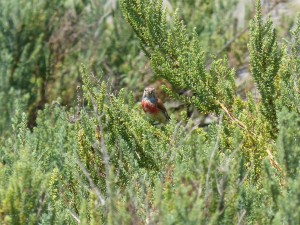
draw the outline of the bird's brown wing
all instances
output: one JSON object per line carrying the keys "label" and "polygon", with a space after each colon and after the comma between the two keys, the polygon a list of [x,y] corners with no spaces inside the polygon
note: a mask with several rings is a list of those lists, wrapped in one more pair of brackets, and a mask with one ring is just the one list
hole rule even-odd
{"label": "bird's brown wing", "polygon": [[157,104],[157,108],[158,108],[164,113],[168,120],[170,119],[170,118],[164,105],[160,99],[158,98]]}

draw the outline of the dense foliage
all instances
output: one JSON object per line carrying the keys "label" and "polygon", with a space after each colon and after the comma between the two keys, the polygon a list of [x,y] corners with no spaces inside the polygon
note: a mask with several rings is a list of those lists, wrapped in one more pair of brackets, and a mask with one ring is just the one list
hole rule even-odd
{"label": "dense foliage", "polygon": [[[235,37],[233,15],[237,1],[178,1],[147,0],[95,1],[41,1],[0,0],[0,108],[1,112],[0,125],[0,224],[300,224],[299,180],[300,150],[300,17],[294,22],[291,32],[284,42],[278,37],[271,18],[264,18],[260,0],[256,2],[255,15],[249,25],[249,38],[243,36]],[[172,120],[166,125],[158,125],[145,117],[138,102],[144,86],[155,85],[169,97],[168,109]],[[249,68],[259,94],[258,98],[247,91],[245,99],[238,92],[236,69],[229,67],[233,63],[232,54],[244,55],[247,41],[249,56]],[[224,57],[214,56],[231,38],[238,38],[235,51],[224,47]],[[213,117],[208,126],[202,126],[207,114]],[[236,66],[247,61],[237,60]]]}

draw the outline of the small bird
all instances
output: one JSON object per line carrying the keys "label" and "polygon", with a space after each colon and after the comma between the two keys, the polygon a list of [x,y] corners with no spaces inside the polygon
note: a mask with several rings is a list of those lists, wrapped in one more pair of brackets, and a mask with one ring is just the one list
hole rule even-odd
{"label": "small bird", "polygon": [[161,123],[167,123],[170,119],[165,107],[160,99],[156,97],[155,89],[152,87],[148,87],[144,89],[144,91],[142,101],[141,103],[143,111],[152,119],[160,122]]}

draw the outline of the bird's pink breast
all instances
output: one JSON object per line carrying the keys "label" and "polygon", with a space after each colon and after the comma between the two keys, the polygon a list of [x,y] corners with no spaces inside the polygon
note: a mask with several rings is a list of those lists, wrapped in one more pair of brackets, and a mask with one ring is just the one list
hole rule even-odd
{"label": "bird's pink breast", "polygon": [[151,113],[154,113],[155,114],[159,112],[159,108],[157,108],[155,104],[151,103],[150,101],[144,100],[143,100],[141,104],[142,104],[142,107],[145,112],[153,114]]}

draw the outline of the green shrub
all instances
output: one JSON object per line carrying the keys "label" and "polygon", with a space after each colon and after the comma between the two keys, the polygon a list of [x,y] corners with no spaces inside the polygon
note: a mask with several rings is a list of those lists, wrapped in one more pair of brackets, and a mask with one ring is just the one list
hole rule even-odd
{"label": "green shrub", "polygon": [[[143,87],[123,88],[116,93],[107,78],[108,70],[94,72],[99,63],[92,60],[90,66],[80,66],[82,84],[72,91],[77,94],[77,107],[64,107],[64,100],[59,99],[39,110],[36,117],[36,125],[31,129],[27,127],[30,112],[26,113],[26,101],[32,96],[17,85],[13,89],[6,103],[2,93],[0,102],[5,109],[5,115],[12,123],[2,119],[0,142],[0,224],[7,224],[295,224],[299,222],[299,128],[299,79],[298,72],[299,66],[298,53],[300,18],[293,29],[291,41],[280,49],[271,20],[263,21],[259,0],[256,4],[256,16],[251,23],[249,45],[251,71],[261,96],[256,102],[249,93],[244,101],[236,95],[235,70],[228,67],[227,59],[214,59],[208,68],[206,62],[207,53],[201,46],[199,36],[197,28],[192,30],[179,19],[188,12],[178,10],[172,18],[162,7],[162,1],[121,0],[122,12],[138,37],[143,50],[148,57],[156,79],[162,78],[172,86],[163,88],[173,99],[204,114],[213,114],[217,119],[207,127],[195,126],[196,122],[184,112],[171,114],[171,121],[165,125],[153,124],[147,120],[135,98],[136,92]],[[136,58],[137,47],[124,46],[116,50],[117,34],[111,43],[110,57],[117,53],[132,51],[134,56],[127,56],[138,64],[147,58]],[[122,72],[130,70],[123,54],[121,60],[113,63],[113,71]],[[24,89],[37,85],[27,73],[24,77],[15,77],[29,82]],[[212,5],[204,1],[201,7],[209,6],[202,15],[211,15]],[[84,12],[86,2],[74,6],[75,12]],[[0,70],[7,71],[9,63],[3,63]],[[113,33],[123,29],[115,23]],[[93,14],[85,14],[87,20],[93,20]],[[15,98],[16,105],[12,104],[14,94],[20,96]],[[196,5],[195,0],[184,4]],[[20,73],[33,68],[29,66]],[[78,62],[74,67],[80,67]],[[8,88],[6,83],[2,88]],[[10,128],[4,131],[10,123]]]}

